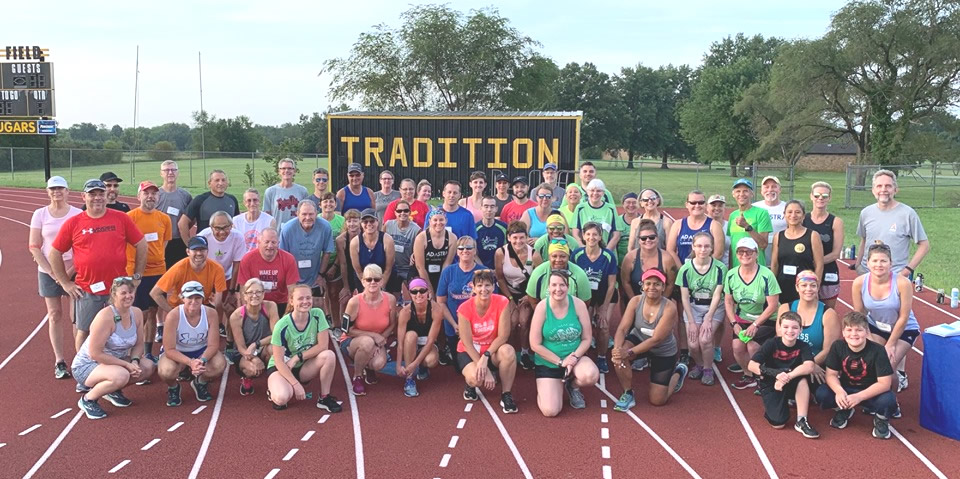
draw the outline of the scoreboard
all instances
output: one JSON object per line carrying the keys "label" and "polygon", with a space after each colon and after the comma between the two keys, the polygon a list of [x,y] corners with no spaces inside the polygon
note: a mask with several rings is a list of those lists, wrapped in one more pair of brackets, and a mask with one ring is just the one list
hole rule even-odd
{"label": "scoreboard", "polygon": [[53,64],[48,62],[10,62],[0,64],[0,117],[16,118],[33,117],[56,117],[55,107],[53,75]]}

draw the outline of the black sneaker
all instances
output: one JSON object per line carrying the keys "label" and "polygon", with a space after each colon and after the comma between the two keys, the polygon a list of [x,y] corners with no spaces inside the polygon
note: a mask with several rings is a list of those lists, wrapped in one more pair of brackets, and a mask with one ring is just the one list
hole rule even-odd
{"label": "black sneaker", "polygon": [[167,388],[167,398],[166,405],[169,407],[175,407],[180,406],[182,402],[181,397],[181,387],[178,383],[176,386]]}
{"label": "black sneaker", "polygon": [[814,439],[819,438],[820,434],[813,427],[809,425],[807,418],[803,417],[798,419],[795,425],[794,429],[802,434],[806,438]]}
{"label": "black sneaker", "polygon": [[331,393],[327,395],[319,398],[317,402],[317,408],[325,410],[332,413],[338,413],[342,411],[342,407],[337,400]]}
{"label": "black sneaker", "polygon": [[889,439],[891,436],[891,432],[889,426],[889,421],[881,416],[877,415],[879,416],[874,417],[874,427],[871,435],[875,438],[884,439]]}
{"label": "black sneaker", "polygon": [[378,383],[378,379],[376,371],[372,369],[365,369],[363,377],[364,377],[364,382],[369,385],[374,385]]}
{"label": "black sneaker", "polygon": [[684,352],[679,355],[679,357],[678,362],[684,364],[689,367],[691,363],[691,358],[688,353]]}
{"label": "black sneaker", "polygon": [[225,328],[223,324],[220,324],[219,327],[219,334],[220,336],[225,338],[227,337],[227,333]]}
{"label": "black sneaker", "polygon": [[468,401],[475,401],[479,400],[479,396],[475,388],[468,385],[466,385],[463,392],[463,398]]}
{"label": "black sneaker", "polygon": [[532,357],[529,353],[521,353],[520,358],[520,363],[521,367],[525,370],[530,370],[536,366]]}
{"label": "black sneaker", "polygon": [[852,409],[841,409],[836,412],[833,418],[830,422],[830,426],[838,429],[842,429],[846,427],[850,419],[854,414],[855,410],[851,408]]}
{"label": "black sneaker", "polygon": [[445,366],[450,364],[453,362],[449,347],[445,346],[440,349],[438,356],[438,364]]}
{"label": "black sneaker", "polygon": [[118,390],[104,396],[110,403],[117,407],[128,407],[132,405],[132,401],[127,398],[123,395],[122,390]]}
{"label": "black sneaker", "polygon": [[83,396],[81,396],[78,401],[78,406],[85,414],[88,418],[93,420],[100,419],[107,417],[105,412],[100,406],[97,401],[91,401],[85,400]]}
{"label": "black sneaker", "polygon": [[56,362],[55,369],[55,379],[66,379],[72,377],[64,361]]}
{"label": "black sneaker", "polygon": [[192,381],[194,378],[191,371],[188,367],[184,367],[180,372],[177,379],[179,382],[183,382]]}
{"label": "black sneaker", "polygon": [[75,390],[77,393],[84,394],[87,392],[89,392],[91,388],[88,387],[82,384],[77,383]]}
{"label": "black sneaker", "polygon": [[728,371],[734,373],[739,373],[743,372],[743,371],[742,367],[736,362],[734,362],[726,368]]}
{"label": "black sneaker", "polygon": [[198,378],[190,382],[191,388],[194,390],[197,400],[201,402],[206,402],[212,400],[212,397],[208,391],[206,383],[200,383]]}
{"label": "black sneaker", "polygon": [[510,414],[517,413],[518,411],[517,405],[515,403],[510,392],[504,392],[501,396],[500,404],[502,408],[503,413]]}

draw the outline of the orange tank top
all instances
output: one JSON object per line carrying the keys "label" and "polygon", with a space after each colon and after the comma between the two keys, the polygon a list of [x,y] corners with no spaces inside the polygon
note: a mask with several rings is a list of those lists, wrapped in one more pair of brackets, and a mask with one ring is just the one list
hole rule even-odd
{"label": "orange tank top", "polygon": [[378,306],[374,307],[370,306],[364,298],[362,293],[359,294],[358,306],[359,306],[357,317],[353,326],[355,328],[363,331],[374,332],[379,334],[386,330],[389,324],[389,317],[391,306],[386,297],[386,293],[381,292],[381,300]]}

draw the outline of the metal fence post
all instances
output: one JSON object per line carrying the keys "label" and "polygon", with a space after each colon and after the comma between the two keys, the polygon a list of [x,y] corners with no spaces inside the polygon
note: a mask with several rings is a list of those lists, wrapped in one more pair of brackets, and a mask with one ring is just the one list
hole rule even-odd
{"label": "metal fence post", "polygon": [[11,180],[15,179],[14,172],[14,155],[13,148],[10,148],[10,162]]}
{"label": "metal fence post", "polygon": [[937,169],[937,165],[936,161],[931,161],[932,169],[932,192],[931,207],[936,207],[936,191]]}
{"label": "metal fence post", "polygon": [[700,173],[700,163],[696,164],[696,189],[700,189],[699,179]]}
{"label": "metal fence post", "polygon": [[846,167],[846,177],[845,186],[844,193],[845,191],[844,206],[846,208],[850,208],[851,200],[850,196],[851,186],[851,169],[854,165],[848,164]]}
{"label": "metal fence post", "polygon": [[256,154],[255,152],[251,152],[251,170],[253,174],[250,181],[251,182],[250,186],[251,188],[255,187],[256,182],[256,178],[255,159]]}
{"label": "metal fence post", "polygon": [[69,170],[71,184],[73,181],[73,148],[69,149]]}

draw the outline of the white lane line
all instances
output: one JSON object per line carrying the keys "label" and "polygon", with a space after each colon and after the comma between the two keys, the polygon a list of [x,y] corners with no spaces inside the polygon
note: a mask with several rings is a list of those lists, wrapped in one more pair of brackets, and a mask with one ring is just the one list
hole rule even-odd
{"label": "white lane line", "polygon": [[600,405],[602,409],[606,409],[607,407],[607,400],[603,399],[600,400]]}
{"label": "white lane line", "polygon": [[608,423],[608,416],[606,413],[602,413],[604,414],[601,414],[601,423]]}
{"label": "white lane line", "polygon": [[41,427],[43,425],[39,424],[35,424],[19,433],[18,436],[24,436],[37,429]]}
{"label": "white lane line", "polygon": [[322,424],[326,422],[329,419],[330,415],[328,414],[323,415],[318,421],[318,424]]}
{"label": "white lane line", "polygon": [[929,459],[918,450],[891,425],[890,429],[893,434],[932,472],[940,479],[947,479],[947,476],[942,473]]}
{"label": "white lane line", "polygon": [[203,411],[208,406],[204,405],[201,405],[191,412],[192,415],[196,415]]}
{"label": "white lane line", "polygon": [[11,218],[4,216],[0,216],[0,219],[4,219],[16,223],[20,224],[29,228],[30,225],[21,221]]}
{"label": "white lane line", "polygon": [[451,458],[451,454],[444,454],[439,464],[440,468],[446,468]]}
{"label": "white lane line", "polygon": [[[677,454],[675,450],[671,447],[651,428],[635,414],[629,410],[625,413],[630,417],[648,433],[665,450],[695,479],[701,479],[701,477],[682,457]],[[610,392],[605,389],[599,388],[610,400],[617,400]]]}
{"label": "white lane line", "polygon": [[221,379],[218,392],[218,396],[202,443],[190,473],[189,479],[196,479],[198,475],[210,445],[219,417],[227,384],[230,368],[226,368],[223,373]]}
{"label": "white lane line", "polygon": [[0,443],[0,448],[4,448],[2,447],[6,446],[6,443]]}
{"label": "white lane line", "polygon": [[119,471],[131,462],[131,460],[127,459],[125,459],[108,471],[108,473],[113,474]]}
{"label": "white lane line", "polygon": [[280,472],[280,468],[274,468],[263,478],[266,479],[272,479]]}
{"label": "white lane line", "polygon": [[610,435],[609,434],[609,429],[605,427],[601,428],[601,439],[605,439],[603,440],[609,439]]}
{"label": "white lane line", "polygon": [[161,441],[161,439],[159,438],[155,438],[149,442],[141,448],[141,451],[146,451],[148,450]]}
{"label": "white lane line", "polygon": [[55,451],[61,443],[77,423],[83,415],[83,411],[78,411],[74,417],[62,431],[44,453],[24,476],[24,479],[30,479],[36,473]]}
{"label": "white lane line", "polygon": [[603,459],[610,459],[610,447],[608,446],[602,446],[601,449],[601,455]]}
{"label": "white lane line", "polygon": [[[853,306],[849,303],[845,301],[841,298],[837,297],[837,301],[849,308],[850,310],[854,310]],[[911,346],[912,350],[914,351],[922,356],[924,355],[923,351],[918,349],[914,346]]]}
{"label": "white lane line", "polygon": [[487,411],[494,421],[503,438],[524,475],[525,479],[533,479],[533,476],[530,471],[524,460],[520,454],[515,444],[498,416],[482,392],[479,396]]}
{"label": "white lane line", "polygon": [[182,422],[178,422],[167,429],[167,432],[174,432],[184,424],[184,422],[180,421]]}
{"label": "white lane line", "polygon": [[607,465],[602,466],[602,473],[603,479],[612,479],[612,470],[611,466]]}
{"label": "white lane line", "polygon": [[293,448],[283,457],[282,461],[288,461],[292,459],[297,453],[300,450],[297,448]]}
{"label": "white lane line", "polygon": [[456,435],[452,436],[450,441],[447,447],[452,449],[455,448],[458,442],[459,438],[460,437]]}
{"label": "white lane line", "polygon": [[72,410],[72,408],[67,408],[49,417],[52,419],[55,419],[60,417],[66,414]]}
{"label": "white lane line", "polygon": [[310,431],[309,431],[301,438],[301,442],[305,442],[309,440],[315,433],[317,431],[312,430]]}
{"label": "white lane line", "polygon": [[750,425],[747,421],[739,405],[733,396],[727,384],[725,379],[715,363],[713,367],[715,374],[720,380],[719,382],[748,437],[753,445],[755,450],[770,478],[773,479],[779,478]]}
{"label": "white lane line", "polygon": [[472,402],[469,402],[465,405],[464,412],[469,412],[472,410],[473,404]]}
{"label": "white lane line", "polygon": [[466,420],[465,418],[461,418],[458,423],[456,427],[458,429],[463,429],[464,426],[466,422]]}
{"label": "white lane line", "polygon": [[8,356],[0,363],[0,370],[2,370],[34,337],[42,327],[47,323],[48,317],[45,315],[40,322],[36,327],[18,347]]}
{"label": "white lane line", "polygon": [[356,398],[352,393],[352,385],[350,379],[350,375],[340,350],[339,345],[334,342],[334,350],[338,358],[343,376],[350,405],[352,417],[355,447],[356,467],[356,479],[365,479],[365,472],[364,455],[362,437],[359,415]]}

